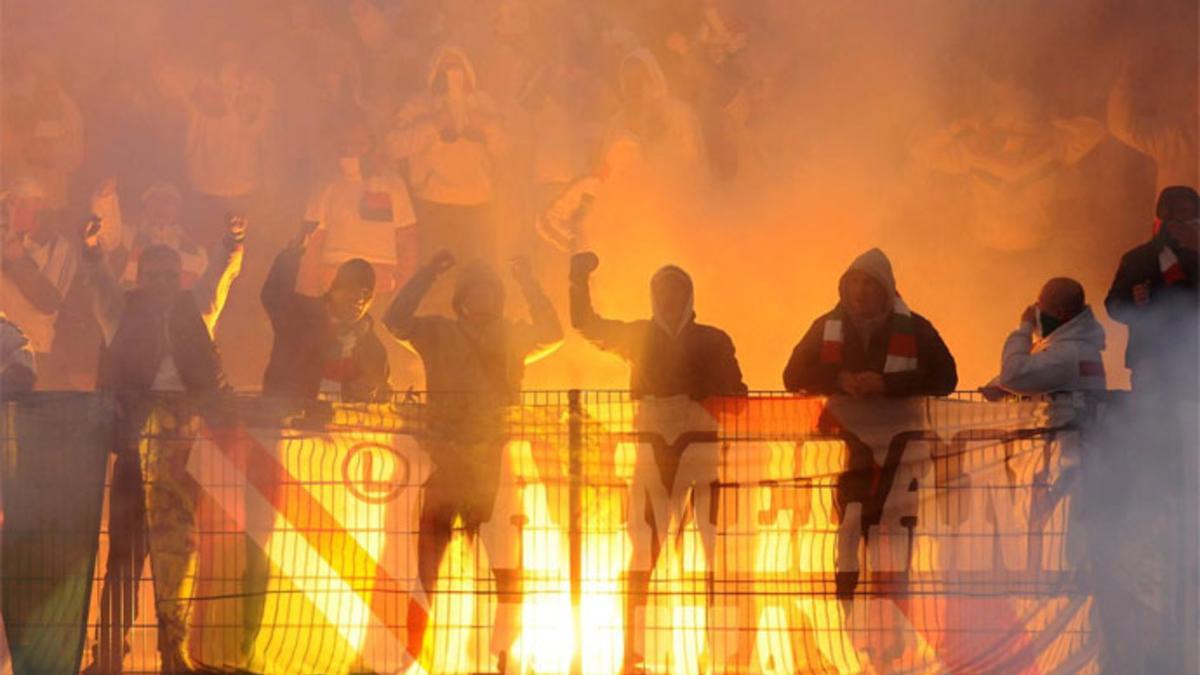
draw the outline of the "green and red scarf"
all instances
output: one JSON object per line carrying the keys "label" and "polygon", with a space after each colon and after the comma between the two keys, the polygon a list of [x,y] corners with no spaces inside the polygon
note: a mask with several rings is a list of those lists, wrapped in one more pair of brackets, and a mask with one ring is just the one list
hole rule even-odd
{"label": "green and red scarf", "polygon": [[[916,340],[912,312],[898,296],[894,301],[891,324],[891,332],[883,373],[895,373],[915,371],[918,365]],[[840,364],[843,358],[844,348],[844,329],[842,316],[840,311],[827,318],[824,327],[821,355],[821,363]]]}

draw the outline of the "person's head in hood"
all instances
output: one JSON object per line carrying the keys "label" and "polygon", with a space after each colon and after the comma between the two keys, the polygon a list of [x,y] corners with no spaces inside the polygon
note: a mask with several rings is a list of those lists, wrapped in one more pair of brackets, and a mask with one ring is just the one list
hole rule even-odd
{"label": "person's head in hood", "polygon": [[1163,189],[1159,196],[1156,208],[1156,218],[1160,225],[1160,232],[1174,244],[1190,252],[1197,252],[1200,229],[1200,198],[1195,189],[1187,186],[1172,186]]}
{"label": "person's head in hood", "polygon": [[360,258],[354,258],[343,263],[337,270],[327,295],[328,306],[331,316],[337,321],[344,324],[356,323],[366,314],[373,300],[376,282],[375,270],[369,262]]}
{"label": "person's head in hood", "polygon": [[143,250],[137,259],[136,286],[147,297],[152,305],[165,310],[171,304],[182,289],[181,275],[182,271],[182,264],[180,256],[176,250],[164,245],[152,245]]}
{"label": "person's head in hood", "polygon": [[627,105],[638,106],[647,104],[663,97],[666,93],[666,81],[664,73],[653,55],[647,49],[637,49],[626,55],[621,64],[619,75],[621,94]]}
{"label": "person's head in hood", "polygon": [[17,234],[23,235],[31,233],[38,229],[43,220],[41,216],[45,206],[45,193],[40,183],[31,178],[26,177],[16,180],[11,187],[3,193],[3,200],[5,228]]}
{"label": "person's head in hood", "polygon": [[489,265],[480,261],[476,261],[462,268],[458,273],[452,302],[453,308],[457,316],[466,323],[479,326],[486,325],[502,318],[504,306],[504,288],[501,279]]}
{"label": "person's head in hood", "polygon": [[694,293],[692,280],[685,271],[675,265],[668,265],[657,271],[651,281],[652,314],[654,322],[670,335],[675,336],[690,322],[694,319]]}
{"label": "person's head in hood", "polygon": [[467,96],[473,93],[476,86],[476,75],[473,67],[465,52],[459,49],[446,47],[440,50],[432,62],[428,78],[428,85],[431,92],[437,96],[456,97]]}
{"label": "person's head in hood", "polygon": [[1059,327],[1083,312],[1086,306],[1084,288],[1078,281],[1070,278],[1060,277],[1049,279],[1040,291],[1037,302],[1038,318],[1043,338]]}
{"label": "person's head in hood", "polygon": [[153,228],[166,228],[179,226],[182,214],[182,194],[176,187],[164,181],[159,181],[148,188],[142,195],[142,217],[145,224]]}
{"label": "person's head in hood", "polygon": [[892,311],[897,294],[895,281],[890,262],[884,253],[878,248],[873,248],[857,257],[839,280],[839,297],[842,306],[851,319],[857,321],[874,321],[882,318]]}

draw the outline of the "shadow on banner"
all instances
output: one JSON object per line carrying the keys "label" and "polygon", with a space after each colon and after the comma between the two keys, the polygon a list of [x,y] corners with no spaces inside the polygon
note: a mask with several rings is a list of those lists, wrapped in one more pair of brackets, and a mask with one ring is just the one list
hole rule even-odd
{"label": "shadow on banner", "polygon": [[92,394],[49,393],[32,395],[4,405],[0,425],[0,485],[2,489],[3,523],[0,557],[3,581],[0,591],[0,606],[13,673],[65,673],[77,670],[85,637],[86,613],[97,549],[106,464],[113,416],[110,399]]}

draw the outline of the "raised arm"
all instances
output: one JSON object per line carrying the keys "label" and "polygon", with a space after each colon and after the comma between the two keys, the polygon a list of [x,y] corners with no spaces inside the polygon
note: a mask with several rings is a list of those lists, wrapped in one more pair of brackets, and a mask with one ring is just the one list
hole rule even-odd
{"label": "raised arm", "polygon": [[570,313],[572,327],[579,331],[582,336],[602,349],[616,353],[626,358],[631,358],[639,347],[641,333],[636,324],[603,318],[596,313],[591,302],[589,283],[591,273],[599,266],[599,259],[594,253],[585,252],[572,255],[570,273]]}
{"label": "raised arm", "polygon": [[273,323],[293,304],[298,297],[295,287],[303,255],[316,228],[316,223],[306,222],[301,225],[301,231],[277,256],[269,272],[260,294],[260,299],[265,310]]}
{"label": "raised arm", "polygon": [[1107,102],[1107,124],[1109,132],[1113,137],[1132,148],[1146,154],[1154,155],[1154,136],[1143,118],[1135,114],[1133,97],[1128,66],[1125,66],[1110,90]]}
{"label": "raised arm", "polygon": [[196,302],[210,336],[214,333],[216,324],[227,301],[232,285],[241,272],[244,258],[244,242],[246,234],[246,219],[238,214],[229,217],[226,234],[221,245],[221,252],[213,256],[212,264],[208,265],[204,274],[196,283],[193,292]]}
{"label": "raised arm", "polygon": [[385,312],[383,320],[384,325],[395,338],[401,341],[410,343],[419,349],[418,344],[424,336],[424,328],[428,323],[425,317],[421,317],[416,314],[421,302],[438,277],[454,265],[454,257],[447,251],[443,250],[434,255],[430,262],[417,271],[397,294]]}
{"label": "raised arm", "polygon": [[83,227],[82,278],[91,298],[94,315],[101,329],[105,343],[110,343],[116,332],[124,307],[124,295],[110,267],[106,262],[100,240],[102,226],[99,218],[91,218]]}
{"label": "raised arm", "polygon": [[525,359],[527,364],[537,361],[557,349],[563,341],[563,332],[558,314],[534,276],[528,258],[520,257],[513,261],[512,274],[529,308],[531,323],[517,325],[520,343],[526,354]]}
{"label": "raised arm", "polygon": [[1069,387],[1073,369],[1077,367],[1073,358],[1059,349],[1051,348],[1032,354],[1034,325],[1031,311],[1027,310],[1018,329],[1012,332],[1006,340],[1003,347],[1001,373],[992,383],[1012,393],[1030,395],[1048,393]]}

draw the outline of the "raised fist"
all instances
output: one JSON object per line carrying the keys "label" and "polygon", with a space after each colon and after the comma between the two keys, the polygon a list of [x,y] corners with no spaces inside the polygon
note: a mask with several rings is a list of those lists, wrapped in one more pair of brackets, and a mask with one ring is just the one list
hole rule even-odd
{"label": "raised fist", "polygon": [[443,249],[436,253],[430,261],[429,264],[430,269],[437,275],[444,273],[455,265],[455,259],[453,255],[450,251]]}
{"label": "raised fist", "polygon": [[82,225],[81,233],[84,245],[87,250],[99,248],[100,244],[100,235],[102,228],[102,221],[100,217],[94,215]]}
{"label": "raised fist", "polygon": [[572,279],[585,279],[598,268],[600,262],[598,256],[593,252],[588,251],[575,254],[571,257],[570,264],[570,275]]}
{"label": "raised fist", "polygon": [[225,237],[228,243],[235,246],[244,243],[246,237],[247,225],[247,221],[244,215],[238,214],[228,214]]}

